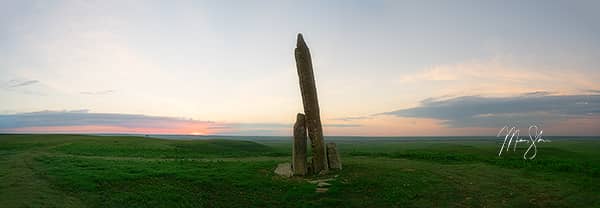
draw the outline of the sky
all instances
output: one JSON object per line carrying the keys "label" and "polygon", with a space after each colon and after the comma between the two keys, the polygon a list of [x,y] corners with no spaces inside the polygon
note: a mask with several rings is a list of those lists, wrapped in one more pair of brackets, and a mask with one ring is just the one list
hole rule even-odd
{"label": "sky", "polygon": [[526,130],[529,125],[542,126],[545,135],[600,135],[600,12],[600,3],[596,1],[281,1],[137,1],[130,0],[79,1],[20,1],[0,0],[0,133],[110,133],[289,136],[297,113],[303,111],[294,56],[297,33],[302,33],[311,51],[325,135],[352,136],[436,136],[495,135],[504,125],[516,125]]}

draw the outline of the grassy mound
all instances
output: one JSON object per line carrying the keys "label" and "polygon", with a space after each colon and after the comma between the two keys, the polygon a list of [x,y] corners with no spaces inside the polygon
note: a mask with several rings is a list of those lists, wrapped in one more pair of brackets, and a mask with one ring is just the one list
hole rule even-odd
{"label": "grassy mound", "polygon": [[271,155],[278,153],[272,148],[265,145],[250,141],[242,141],[218,139],[185,141],[174,141],[155,139],[136,137],[99,137],[83,140],[79,140],[55,147],[54,151],[61,153],[73,155],[101,156],[124,157],[163,158],[198,158],[231,157],[241,157]]}

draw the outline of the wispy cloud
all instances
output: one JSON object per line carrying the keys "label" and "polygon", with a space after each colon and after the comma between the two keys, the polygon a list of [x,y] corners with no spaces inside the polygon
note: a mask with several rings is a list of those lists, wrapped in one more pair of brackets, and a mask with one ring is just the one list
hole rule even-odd
{"label": "wispy cloud", "polygon": [[84,91],[80,92],[80,94],[89,95],[105,95],[114,93],[117,91],[111,90],[104,90],[102,91]]}
{"label": "wispy cloud", "polygon": [[[232,123],[208,121],[190,119],[173,117],[153,116],[133,114],[101,113],[93,113],[88,110],[84,109],[82,110],[60,111],[43,111],[0,115],[0,132],[25,133],[37,132],[48,133],[133,133],[156,134],[210,134],[233,135],[286,135],[291,131],[293,124],[289,123]],[[356,124],[337,124],[324,124],[323,127],[340,128],[356,127],[361,126]]]}
{"label": "wispy cloud", "polygon": [[329,127],[346,128],[356,127],[360,127],[363,125],[357,124],[326,124],[322,125],[325,127]]}
{"label": "wispy cloud", "polygon": [[586,92],[593,93],[600,93],[600,90],[596,90],[590,89],[588,90],[586,90]]}
{"label": "wispy cloud", "polygon": [[486,95],[506,95],[536,91],[548,91],[574,94],[583,92],[579,89],[595,89],[600,86],[598,80],[600,77],[594,73],[586,73],[579,69],[542,66],[520,63],[510,56],[498,56],[487,59],[474,60],[448,64],[436,65],[426,68],[415,73],[410,73],[404,74],[399,77],[399,82],[403,84],[412,84],[421,85],[427,83],[441,87],[436,89],[436,93],[451,94],[462,94],[476,92]]}
{"label": "wispy cloud", "polygon": [[370,118],[369,116],[350,116],[346,117],[343,117],[330,119],[332,120],[345,121],[349,121],[362,120]]}
{"label": "wispy cloud", "polygon": [[9,85],[9,88],[16,88],[31,85],[39,83],[39,81],[37,80],[24,80],[26,81],[11,80],[11,85]]}
{"label": "wispy cloud", "polygon": [[551,123],[574,118],[587,118],[600,115],[600,95],[555,95],[545,92],[535,92],[509,97],[494,97],[472,96],[465,96],[441,100],[433,99],[427,99],[422,101],[419,107],[404,109],[383,113],[385,115],[393,115],[401,117],[426,118],[430,118],[442,120],[444,124],[450,127],[496,127],[504,125],[508,123],[522,123],[526,124],[535,123]]}
{"label": "wispy cloud", "polygon": [[42,96],[47,94],[44,92],[48,90],[48,86],[44,85],[41,81],[32,79],[14,79],[4,82],[0,82],[0,89],[3,90],[30,95],[35,95]]}
{"label": "wispy cloud", "polygon": [[0,115],[0,131],[5,132],[78,132],[99,133],[103,132],[120,133],[201,133],[207,134],[212,133],[207,127],[215,124],[215,122],[169,117],[151,116],[131,114],[97,113],[92,113],[87,110],[77,110],[73,111],[44,111],[4,115]]}
{"label": "wispy cloud", "polygon": [[[230,126],[235,127],[247,129],[282,129],[280,128],[288,129],[290,128],[295,124],[291,123],[231,123]],[[343,124],[331,123],[327,123],[325,124],[321,124],[325,127],[336,127],[340,128],[347,127],[357,127],[361,125],[357,124]]]}
{"label": "wispy cloud", "polygon": [[[273,136],[292,135],[293,125],[292,123],[224,123],[226,124],[210,127],[209,128],[216,130],[222,135],[234,135],[251,136],[264,135]],[[363,125],[357,124],[347,124],[327,123],[322,125],[324,128],[328,128],[330,130],[339,130],[347,128],[361,127]]]}

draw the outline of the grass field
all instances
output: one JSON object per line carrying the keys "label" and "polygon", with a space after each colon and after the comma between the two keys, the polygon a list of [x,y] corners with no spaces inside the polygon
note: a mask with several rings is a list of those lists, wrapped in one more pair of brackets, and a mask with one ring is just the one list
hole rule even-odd
{"label": "grass field", "polygon": [[186,141],[178,140],[166,140],[126,136],[38,135],[0,135],[0,207],[268,207],[600,207],[600,140],[577,141],[573,140],[561,140],[539,145],[536,159],[528,162],[522,159],[523,146],[515,152],[497,158],[498,141],[387,141],[339,142],[338,147],[342,154],[343,171],[321,177],[336,179],[327,193],[315,193],[316,185],[299,178],[286,179],[275,175],[273,171],[278,163],[290,160],[290,142],[258,142],[215,139]]}

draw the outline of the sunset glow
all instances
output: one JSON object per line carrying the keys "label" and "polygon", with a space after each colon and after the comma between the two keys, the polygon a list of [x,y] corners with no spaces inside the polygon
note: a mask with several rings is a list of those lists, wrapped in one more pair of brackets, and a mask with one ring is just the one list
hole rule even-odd
{"label": "sunset glow", "polygon": [[295,37],[298,32],[303,32],[312,54],[322,119],[326,135],[380,136],[457,135],[493,135],[505,124],[541,124],[549,135],[600,135],[600,70],[600,31],[597,26],[600,15],[592,3],[546,2],[542,4],[519,4],[515,2],[439,2],[439,6],[417,1],[412,3],[389,1],[306,4],[293,1],[264,1],[238,2],[238,6],[200,1],[169,3],[168,2],[102,1],[16,1],[0,3],[0,133],[104,133],[218,135],[290,135],[296,113],[303,111],[294,58]]}

